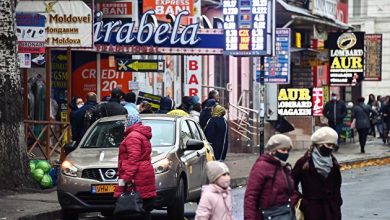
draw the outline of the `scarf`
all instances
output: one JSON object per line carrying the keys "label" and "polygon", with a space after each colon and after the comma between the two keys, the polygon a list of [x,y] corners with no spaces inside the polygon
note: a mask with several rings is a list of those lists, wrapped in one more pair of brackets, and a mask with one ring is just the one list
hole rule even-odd
{"label": "scarf", "polygon": [[333,166],[333,163],[332,156],[325,157],[321,155],[316,147],[314,147],[312,155],[313,162],[316,169],[318,173],[327,178]]}
{"label": "scarf", "polygon": [[220,105],[216,105],[218,106],[215,106],[212,112],[212,117],[221,117],[225,115],[226,111],[224,107]]}

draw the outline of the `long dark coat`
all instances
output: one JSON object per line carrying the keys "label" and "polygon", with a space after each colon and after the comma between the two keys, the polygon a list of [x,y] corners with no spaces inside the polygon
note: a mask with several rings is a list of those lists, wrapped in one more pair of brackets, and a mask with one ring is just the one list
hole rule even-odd
{"label": "long dark coat", "polygon": [[212,116],[207,123],[206,127],[204,128],[204,132],[208,142],[210,142],[213,149],[216,160],[225,160],[228,148],[228,125],[226,119],[222,116],[216,117],[218,116]]}
{"label": "long dark coat", "polygon": [[244,220],[256,220],[263,219],[261,211],[262,209],[266,209],[277,206],[283,205],[289,203],[289,189],[287,180],[284,171],[287,175],[291,185],[291,202],[293,206],[297,203],[299,195],[294,187],[294,183],[291,174],[291,166],[286,166],[282,167],[281,162],[269,154],[264,154],[259,157],[253,166],[250,173],[244,199]]}
{"label": "long dark coat", "polygon": [[[341,220],[341,209],[342,201],[340,189],[342,181],[341,177],[340,166],[334,157],[333,160],[333,167],[327,178],[326,178],[319,174],[315,168],[312,160],[308,153],[307,153],[297,161],[293,169],[292,173],[297,189],[300,182],[301,183],[302,189],[302,199],[300,208],[304,214],[305,220]],[[305,165],[308,161],[308,167]]]}

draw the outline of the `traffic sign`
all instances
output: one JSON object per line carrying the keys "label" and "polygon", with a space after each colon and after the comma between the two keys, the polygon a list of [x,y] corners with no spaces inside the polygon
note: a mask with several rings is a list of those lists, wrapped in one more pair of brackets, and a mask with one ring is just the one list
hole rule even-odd
{"label": "traffic sign", "polygon": [[165,68],[165,64],[164,60],[137,60],[122,58],[118,58],[117,61],[117,71],[130,72],[164,72]]}

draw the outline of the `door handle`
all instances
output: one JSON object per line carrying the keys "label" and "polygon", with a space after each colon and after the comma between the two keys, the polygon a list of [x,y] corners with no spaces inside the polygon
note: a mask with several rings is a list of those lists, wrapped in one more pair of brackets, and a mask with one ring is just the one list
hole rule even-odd
{"label": "door handle", "polygon": [[200,157],[200,153],[198,152],[196,153],[197,157]]}

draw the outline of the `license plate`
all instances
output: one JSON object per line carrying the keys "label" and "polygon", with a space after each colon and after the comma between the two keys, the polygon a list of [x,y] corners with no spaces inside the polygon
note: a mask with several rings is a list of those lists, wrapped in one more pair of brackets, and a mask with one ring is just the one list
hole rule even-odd
{"label": "license plate", "polygon": [[92,185],[91,187],[91,191],[93,194],[106,193],[113,193],[115,190],[116,185],[110,184],[107,184],[103,185]]}

